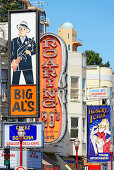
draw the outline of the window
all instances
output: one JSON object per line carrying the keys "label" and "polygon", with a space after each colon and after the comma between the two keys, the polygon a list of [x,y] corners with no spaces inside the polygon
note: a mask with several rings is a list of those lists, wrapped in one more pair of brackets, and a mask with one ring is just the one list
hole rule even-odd
{"label": "window", "polygon": [[40,19],[41,21],[45,21],[46,17],[45,19],[45,13],[41,11],[40,14]]}
{"label": "window", "polygon": [[114,126],[112,131],[113,133],[113,146],[114,144]]}
{"label": "window", "polygon": [[70,45],[68,43],[68,49],[70,52]]}
{"label": "window", "polygon": [[68,34],[68,40],[69,38],[69,32]]}
{"label": "window", "polygon": [[107,99],[102,99],[102,105],[107,105]]}
{"label": "window", "polygon": [[22,7],[22,9],[25,9],[25,4],[21,2],[19,2],[19,7]]}
{"label": "window", "polygon": [[85,89],[85,78],[83,78],[82,81],[82,88]]}
{"label": "window", "polygon": [[85,78],[83,78],[82,81],[82,88],[83,92],[82,90],[82,95],[83,101],[86,101],[85,88]]}
{"label": "window", "polygon": [[78,94],[79,90],[78,79],[80,78],[76,77],[71,77],[71,99],[78,99]]}
{"label": "window", "polygon": [[73,35],[73,40],[76,41],[77,41],[77,35]]}
{"label": "window", "polygon": [[114,112],[114,93],[112,93],[112,108]]}
{"label": "window", "polygon": [[83,130],[82,128],[83,132],[83,142],[86,142],[85,135],[85,118],[83,118]]}
{"label": "window", "polygon": [[71,133],[70,131],[71,138],[75,138],[78,137],[78,118],[71,118]]}
{"label": "window", "polygon": [[40,24],[40,33],[44,33],[44,25],[42,24]]}
{"label": "window", "polygon": [[1,90],[2,88],[1,92],[2,96],[2,100],[5,101],[7,96],[7,88],[8,74],[8,70],[4,69],[2,69],[1,72]]}

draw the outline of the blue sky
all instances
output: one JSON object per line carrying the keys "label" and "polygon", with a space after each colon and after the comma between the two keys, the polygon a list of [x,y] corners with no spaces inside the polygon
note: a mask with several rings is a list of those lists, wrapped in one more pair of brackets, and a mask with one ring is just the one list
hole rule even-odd
{"label": "blue sky", "polygon": [[[60,28],[61,24],[63,24],[66,22],[70,22],[73,24],[73,28],[77,31],[77,38],[81,40],[83,42],[83,46],[82,47],[78,47],[78,51],[83,52],[86,50],[92,50],[99,54],[99,56],[103,59],[103,63],[105,63],[108,61],[110,62],[110,66],[114,72],[114,0],[47,0],[45,1],[40,1],[41,3],[45,2],[49,5],[44,5],[43,8],[46,12],[47,18],[51,19],[50,20],[50,25],[47,29],[47,32],[55,33],[58,34],[58,28]],[[30,0],[30,2],[35,2],[34,0]],[[40,7],[42,6],[37,6]]]}

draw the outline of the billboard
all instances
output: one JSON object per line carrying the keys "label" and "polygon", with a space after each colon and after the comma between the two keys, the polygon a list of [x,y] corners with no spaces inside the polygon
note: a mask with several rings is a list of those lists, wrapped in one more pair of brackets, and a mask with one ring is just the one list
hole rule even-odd
{"label": "billboard", "polygon": [[66,101],[67,81],[67,51],[65,43],[60,37],[55,34],[49,33],[47,33],[42,36],[40,40],[40,87],[40,94],[41,104],[40,102],[41,113],[40,120],[44,122],[45,124],[45,142],[50,143],[57,143],[64,135],[66,130],[67,122],[67,110],[66,105],[67,101]]}
{"label": "billboard", "polygon": [[21,123],[19,122],[15,123],[17,122],[10,123],[6,122],[8,123],[3,123],[3,147],[11,146],[9,147],[11,148],[20,147],[20,143],[18,133],[17,133],[19,129],[20,125],[21,127],[22,125],[25,132],[25,136],[24,134],[22,146],[25,148],[37,148],[44,147],[44,123],[42,122],[33,123],[21,122]]}
{"label": "billboard", "polygon": [[[41,169],[42,167],[42,152],[34,151],[35,150],[31,150],[25,149],[27,150],[23,150],[22,154],[23,160],[23,166],[27,168],[28,170],[29,168],[34,169],[32,168],[39,169],[37,168]],[[20,166],[20,150],[18,150],[10,149],[10,168],[15,169],[15,168]],[[4,164],[4,150],[1,149],[0,152],[0,168],[2,168],[6,169],[6,166]]]}
{"label": "billboard", "polygon": [[[10,150],[10,168],[13,168],[17,166],[17,162],[18,156],[16,151],[14,151]],[[0,150],[0,168],[4,168],[5,170],[6,166],[5,164],[4,166],[4,150]]]}
{"label": "billboard", "polygon": [[91,89],[90,90],[90,99],[104,99],[109,98],[108,89],[106,88],[93,88]]}
{"label": "billboard", "polygon": [[9,85],[10,89],[9,90],[10,112],[10,116],[13,117],[38,117],[39,109],[40,111],[39,98],[39,83],[40,79],[39,74],[39,12],[35,10],[23,10],[19,11],[10,11],[9,14]]}
{"label": "billboard", "polygon": [[104,106],[87,106],[87,152],[88,162],[96,162],[94,161],[101,162],[105,162],[110,161],[110,153],[109,149],[111,142],[111,132],[110,115],[110,106],[106,106],[108,105]]}

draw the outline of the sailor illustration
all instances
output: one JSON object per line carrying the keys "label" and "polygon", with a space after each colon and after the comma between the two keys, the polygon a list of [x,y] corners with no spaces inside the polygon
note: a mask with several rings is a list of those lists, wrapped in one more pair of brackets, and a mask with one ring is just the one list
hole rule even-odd
{"label": "sailor illustration", "polygon": [[14,38],[11,42],[11,64],[13,71],[12,85],[19,85],[20,77],[22,71],[25,79],[26,84],[34,84],[33,76],[32,63],[32,59],[31,57],[36,54],[36,46],[35,42],[33,38],[32,39],[27,37],[27,33],[31,32],[30,31],[29,27],[28,29],[28,24],[24,21],[22,21],[18,26],[17,24],[17,28],[19,32],[19,37]]}

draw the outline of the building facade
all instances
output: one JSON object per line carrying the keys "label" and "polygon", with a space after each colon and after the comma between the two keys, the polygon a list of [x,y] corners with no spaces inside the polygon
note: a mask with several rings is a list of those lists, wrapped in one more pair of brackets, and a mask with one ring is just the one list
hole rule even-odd
{"label": "building facade", "polygon": [[[112,69],[108,67],[101,67],[93,65],[94,66],[87,66],[86,71],[86,84],[87,82],[86,91],[86,104],[89,105],[111,105],[111,98],[112,82]],[[95,99],[94,95],[92,98],[92,94],[90,90],[93,88],[104,88],[106,91],[106,95],[101,97],[96,97]]]}
{"label": "building facade", "polygon": [[112,128],[113,136],[112,141],[114,146],[114,72],[112,72]]}
{"label": "building facade", "polygon": [[73,29],[73,25],[71,23],[67,22],[63,24],[61,24],[61,28],[58,29],[58,35],[63,38],[67,46],[68,51],[77,51],[78,46],[82,46],[82,41],[77,38],[77,31]]}
{"label": "building facade", "polygon": [[[114,116],[113,105],[114,104],[113,101],[113,82],[112,69],[108,67],[102,67],[94,65],[90,65],[92,66],[87,66],[86,71],[86,105],[93,106],[105,106],[109,105],[110,107],[111,119],[110,117],[111,129],[111,142],[113,145],[113,120]],[[107,162],[106,166],[105,164],[104,167],[104,168],[111,169],[111,167],[110,162]],[[101,162],[102,166],[104,165],[102,163]],[[88,164],[87,164],[85,165],[90,165]],[[100,167],[100,164],[99,165]]]}
{"label": "building facade", "polygon": [[[75,158],[76,152],[75,148],[74,143],[75,138],[78,138],[80,142],[78,153],[79,155],[79,166],[81,170],[82,166],[82,157],[86,156],[86,125],[87,127],[86,120],[86,70],[86,57],[84,53],[78,52],[77,51],[78,46],[82,46],[82,42],[77,40],[77,33],[78,32],[73,29],[73,25],[70,23],[64,23],[58,30],[58,34],[65,42],[67,46],[68,54],[68,66],[67,79],[68,83],[67,88],[68,89],[67,96],[67,116],[68,114],[67,130],[65,135],[63,139],[57,145],[56,150],[60,155],[64,156],[64,160],[70,165],[72,161],[71,157],[74,156],[73,160],[75,160]],[[74,168],[74,165],[71,167]],[[74,162],[73,164],[75,164],[75,161]]]}
{"label": "building facade", "polygon": [[[58,34],[65,42],[67,46],[68,52],[68,63],[67,78],[68,82],[67,103],[67,110],[68,114],[67,121],[67,128],[66,133],[63,139],[59,143],[51,145],[47,144],[43,150],[43,152],[49,152],[56,153],[64,157],[64,159],[69,159],[70,156],[74,156],[75,161],[76,150],[75,152],[74,140],[77,136],[80,142],[79,149],[79,157],[82,162],[82,157],[86,157],[87,152],[86,147],[87,136],[86,134],[87,130],[86,111],[86,105],[111,105],[111,101],[114,106],[114,101],[111,100],[111,89],[113,93],[112,84],[112,71],[110,68],[94,66],[88,66],[86,71],[86,55],[80,52],[77,52],[77,48],[83,45],[81,41],[77,39],[77,31],[73,30],[73,25],[70,23],[64,23],[58,30]],[[7,61],[8,54],[7,50],[8,48],[7,44],[8,38],[8,23],[0,23],[0,61],[1,89],[1,100],[0,115],[3,121],[7,120],[8,114],[7,92],[8,70],[8,59]],[[106,89],[106,97],[102,99],[91,99],[90,94],[90,88],[102,88]],[[45,11],[40,8],[41,13],[40,20],[40,32],[41,34],[46,32],[46,26],[49,26],[49,22],[46,19]],[[23,9],[35,9],[35,7],[32,7],[28,0],[19,0],[23,5]],[[16,118],[15,121],[19,121]],[[114,109],[114,107],[111,108]],[[87,78],[87,83],[86,81]]]}
{"label": "building facade", "polygon": [[[50,24],[50,22],[48,18],[46,18],[46,14],[44,10],[40,8],[38,8],[34,6],[31,5],[29,1],[30,0],[17,0],[19,1],[19,5],[23,8],[22,9],[28,10],[32,10],[36,9],[40,11],[40,34],[44,34],[46,31],[46,26],[47,28]],[[8,38],[8,22],[0,22],[0,38],[5,39],[7,42]]]}

